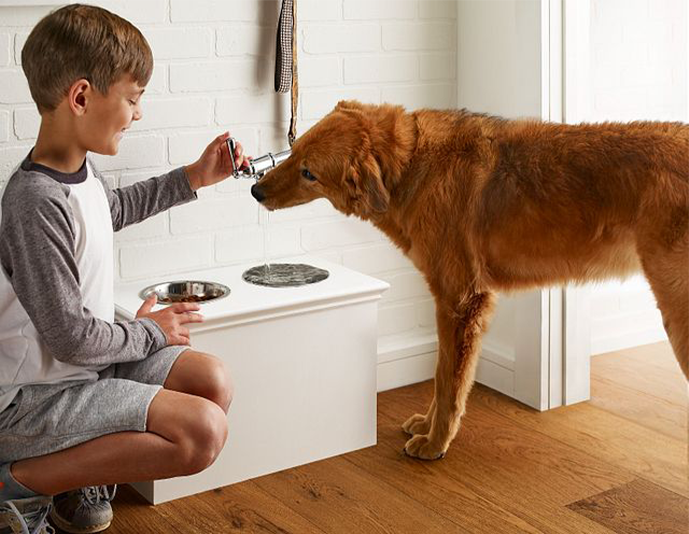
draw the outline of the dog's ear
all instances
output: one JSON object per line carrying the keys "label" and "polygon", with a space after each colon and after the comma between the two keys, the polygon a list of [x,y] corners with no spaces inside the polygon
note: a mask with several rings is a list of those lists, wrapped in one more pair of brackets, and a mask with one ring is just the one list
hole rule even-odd
{"label": "dog's ear", "polygon": [[342,100],[338,102],[334,110],[361,110],[363,106],[359,101],[353,100]]}
{"label": "dog's ear", "polygon": [[349,181],[353,190],[353,195],[360,203],[362,210],[362,215],[366,215],[374,213],[382,213],[386,212],[389,206],[390,195],[385,186],[382,179],[380,167],[372,154],[368,154],[362,161],[356,162],[351,167]]}

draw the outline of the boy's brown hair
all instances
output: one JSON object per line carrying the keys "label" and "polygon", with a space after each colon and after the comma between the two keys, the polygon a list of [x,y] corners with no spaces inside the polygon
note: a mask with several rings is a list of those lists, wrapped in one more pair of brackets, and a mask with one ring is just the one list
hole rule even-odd
{"label": "boy's brown hair", "polygon": [[56,10],[39,21],[30,34],[22,50],[22,66],[28,81],[31,94],[41,113],[54,110],[65,96],[73,83],[84,77],[103,94],[123,75],[128,74],[141,86],[148,84],[153,68],[153,59],[151,49],[140,31],[126,20],[104,9],[91,5],[74,4]]}

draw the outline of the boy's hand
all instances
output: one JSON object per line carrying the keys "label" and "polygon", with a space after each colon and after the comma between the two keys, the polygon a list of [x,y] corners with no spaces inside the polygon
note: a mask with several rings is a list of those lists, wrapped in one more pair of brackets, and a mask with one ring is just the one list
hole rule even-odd
{"label": "boy's hand", "polygon": [[[193,164],[186,166],[186,170],[192,190],[196,190],[202,187],[212,185],[226,178],[232,174],[233,167],[231,162],[227,140],[230,136],[229,132],[226,132],[212,141],[206,148],[200,158]],[[243,148],[241,144],[237,143],[234,156],[236,168],[241,169],[247,167],[250,159],[243,155]]]}
{"label": "boy's hand", "polygon": [[157,301],[157,295],[154,293],[147,298],[139,310],[137,311],[136,318],[149,318],[156,322],[164,332],[169,345],[190,345],[189,333],[189,329],[183,326],[186,323],[194,323],[203,322],[204,319],[202,315],[192,312],[200,310],[199,304],[187,303],[180,303],[174,304],[160,311],[150,312]]}

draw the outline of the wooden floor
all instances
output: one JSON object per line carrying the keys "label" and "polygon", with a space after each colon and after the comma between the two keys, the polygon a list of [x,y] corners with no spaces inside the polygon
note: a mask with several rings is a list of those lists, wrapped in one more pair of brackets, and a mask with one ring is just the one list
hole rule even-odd
{"label": "wooden floor", "polygon": [[114,503],[115,520],[108,533],[219,533],[242,532],[294,534],[327,533],[386,533],[390,534],[475,533],[640,534],[644,533],[687,534],[689,522],[689,491],[687,464],[687,386],[667,344],[663,343],[594,357],[592,361],[592,401],[541,414],[481,385],[474,387],[460,433],[443,461],[427,462],[410,459],[401,452],[406,439],[399,424],[412,413],[425,411],[433,393],[431,381],[379,394],[377,446],[155,507],[149,506],[128,486],[121,487]]}

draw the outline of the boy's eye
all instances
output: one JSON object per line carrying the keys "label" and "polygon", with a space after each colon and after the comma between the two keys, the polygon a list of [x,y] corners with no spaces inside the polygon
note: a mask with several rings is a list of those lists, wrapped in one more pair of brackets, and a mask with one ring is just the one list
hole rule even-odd
{"label": "boy's eye", "polygon": [[302,176],[308,180],[312,181],[316,181],[318,179],[306,169],[305,169],[303,170],[302,171]]}

